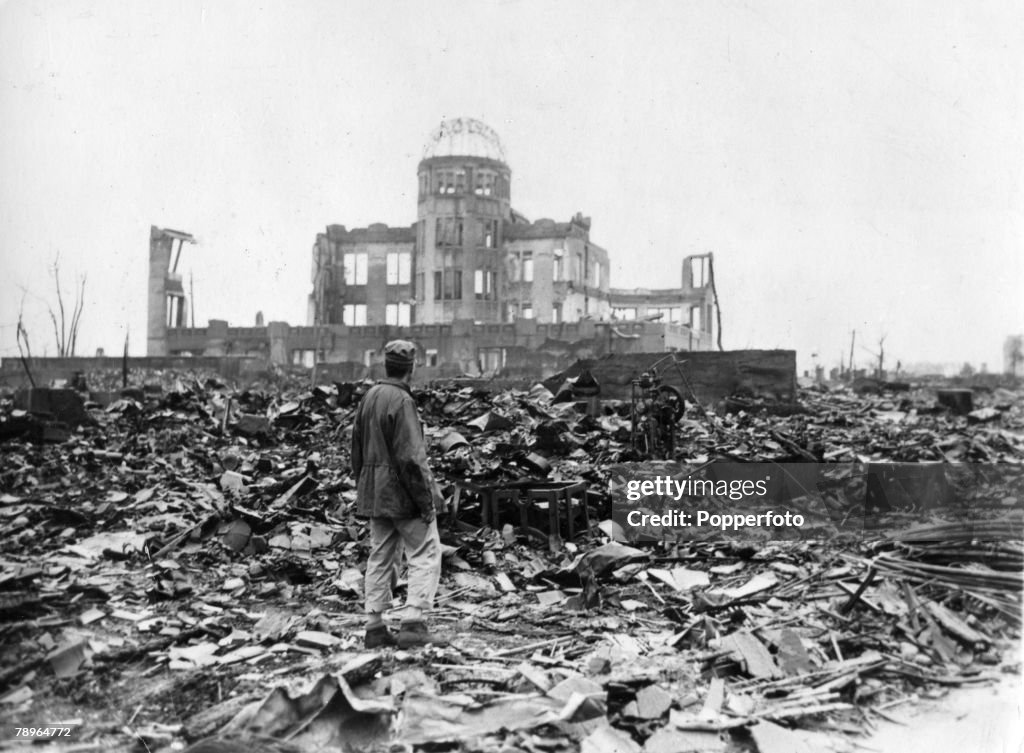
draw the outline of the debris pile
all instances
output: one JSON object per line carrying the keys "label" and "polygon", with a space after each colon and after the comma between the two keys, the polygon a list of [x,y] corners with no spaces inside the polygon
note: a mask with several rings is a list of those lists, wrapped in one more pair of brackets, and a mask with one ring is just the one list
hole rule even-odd
{"label": "debris pile", "polygon": [[[342,746],[504,751],[847,750],[879,719],[899,719],[901,705],[1018,671],[1023,559],[1021,541],[1004,535],[1021,527],[1021,499],[1001,485],[977,490],[1001,499],[1006,515],[964,531],[938,514],[929,524],[871,541],[664,542],[640,547],[612,541],[610,468],[638,457],[630,444],[629,403],[605,401],[596,415],[543,389],[500,392],[444,385],[416,392],[435,467],[452,508],[444,534],[447,558],[435,617],[455,638],[451,647],[366,654],[362,648],[361,590],[367,543],[365,525],[352,515],[355,497],[348,461],[349,426],[364,384],[266,386],[239,391],[211,377],[166,373],[101,400],[83,399],[88,418],[59,438],[12,430],[36,414],[13,399],[0,399],[0,513],[5,533],[0,553],[0,718],[79,721],[77,750],[260,750],[340,750]],[[683,461],[1024,463],[1024,401],[1020,392],[996,388],[961,414],[940,405],[933,390],[875,394],[807,389],[788,410],[748,396],[728,399],[713,412],[693,408],[680,422],[676,456]],[[582,484],[574,530],[530,510],[550,503],[526,493]],[[526,529],[560,534],[539,547]],[[493,492],[522,490],[514,499]]]}

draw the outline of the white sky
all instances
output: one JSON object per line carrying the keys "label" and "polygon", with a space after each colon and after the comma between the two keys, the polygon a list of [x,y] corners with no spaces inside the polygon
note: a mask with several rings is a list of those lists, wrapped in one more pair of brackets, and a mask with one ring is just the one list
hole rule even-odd
{"label": "white sky", "polygon": [[[714,251],[727,347],[795,347],[805,369],[815,351],[831,367],[848,348],[851,328],[865,345],[885,333],[889,361],[969,361],[1000,370],[1003,337],[1023,330],[1024,3],[945,1],[587,2],[277,2],[58,2],[13,0],[0,8],[0,358],[16,355],[14,324],[22,297],[35,355],[55,351],[44,299],[53,299],[48,267],[59,252],[65,281],[89,273],[78,354],[119,353],[128,326],[134,355],[144,353],[149,225],[191,231],[202,245],[186,249],[181,268],[194,273],[197,324],[215,317],[250,326],[258,309],[270,319],[305,325],[312,242],[328,223],[409,225],[416,219],[416,166],[428,135],[445,116],[477,117],[499,131],[511,166],[513,206],[530,218],[566,220],[578,210],[593,218],[592,240],[610,250],[614,287],[678,285],[684,254]],[[860,366],[873,358],[858,346]]]}

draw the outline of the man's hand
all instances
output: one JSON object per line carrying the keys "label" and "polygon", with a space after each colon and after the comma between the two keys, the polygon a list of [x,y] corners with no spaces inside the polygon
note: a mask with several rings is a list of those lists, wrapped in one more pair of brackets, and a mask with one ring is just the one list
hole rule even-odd
{"label": "man's hand", "polygon": [[444,513],[449,511],[449,500],[445,496],[439,483],[435,480],[433,485],[434,487],[434,508],[437,513]]}
{"label": "man's hand", "polygon": [[449,508],[448,500],[444,495],[440,485],[435,478],[433,481],[433,495],[432,508],[434,512],[434,517],[439,514],[448,512]]}

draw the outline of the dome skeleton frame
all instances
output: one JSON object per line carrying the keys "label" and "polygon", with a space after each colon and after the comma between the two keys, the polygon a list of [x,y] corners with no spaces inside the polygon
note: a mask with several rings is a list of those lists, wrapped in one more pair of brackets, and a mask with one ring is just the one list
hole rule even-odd
{"label": "dome skeleton frame", "polygon": [[457,118],[443,121],[438,129],[433,132],[423,150],[423,160],[435,157],[460,156],[481,157],[507,163],[504,149],[496,132],[491,127],[480,121],[470,118]]}

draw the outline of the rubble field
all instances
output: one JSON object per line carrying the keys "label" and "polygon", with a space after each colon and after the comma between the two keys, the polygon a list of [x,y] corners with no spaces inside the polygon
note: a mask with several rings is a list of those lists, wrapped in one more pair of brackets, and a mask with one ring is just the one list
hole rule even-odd
{"label": "rubble field", "polygon": [[[654,472],[666,462],[642,459],[630,444],[630,402],[605,400],[599,409],[556,396],[541,384],[519,392],[448,382],[415,391],[430,448],[431,463],[450,505],[441,516],[445,568],[433,622],[452,638],[450,647],[364,651],[361,595],[367,526],[353,515],[355,495],[349,464],[350,424],[364,384],[320,385],[286,377],[242,390],[206,374],[133,372],[127,389],[118,375],[88,373],[84,404],[46,414],[10,394],[0,397],[0,703],[1,749],[215,753],[277,751],[440,751],[633,753],[867,751],[879,725],[914,725],[914,708],[952,692],[1020,681],[1021,596],[1024,585],[1022,486],[1004,473],[970,491],[994,509],[968,526],[946,509],[920,510],[871,537],[816,526],[802,539],[623,541],[612,514],[618,467],[637,462]],[[1008,471],[1024,470],[1024,390],[1015,385],[974,390],[968,409],[939,400],[934,388],[880,386],[867,393],[826,386],[801,389],[795,404],[747,393],[705,407],[691,403],[676,427],[675,459],[686,462],[975,464]],[[570,533],[542,502],[504,503],[495,490],[583,488]],[[400,581],[390,620],[399,621],[404,587]]]}

